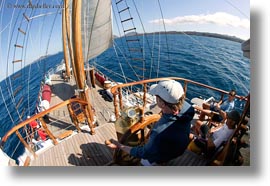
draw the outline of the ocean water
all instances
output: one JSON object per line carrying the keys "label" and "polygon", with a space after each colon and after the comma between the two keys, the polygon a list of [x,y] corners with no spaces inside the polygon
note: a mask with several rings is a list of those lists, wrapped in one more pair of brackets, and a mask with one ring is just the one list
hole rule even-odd
{"label": "ocean water", "polygon": [[[32,115],[35,113],[35,109],[38,103],[38,93],[40,89],[40,84],[46,72],[60,63],[63,58],[63,53],[61,52],[36,61],[30,65],[17,72],[11,76],[0,82],[1,89],[0,92],[0,137],[2,138],[5,134],[10,129],[20,122],[20,114],[24,113],[22,119],[25,120],[28,115]],[[9,138],[4,147],[4,151],[10,156],[16,159],[24,152],[24,148],[23,144],[19,143],[19,140],[15,134]],[[20,91],[14,98],[12,92],[15,92],[18,87],[20,87]],[[21,104],[16,111],[16,105],[22,97],[23,98]],[[20,73],[22,75],[14,80],[13,81],[12,77]],[[20,131],[23,136],[25,135],[24,130]]]}
{"label": "ocean water", "polygon": [[[250,84],[250,63],[249,59],[245,58],[241,50],[241,44],[236,42],[215,38],[197,36],[175,35],[167,35],[166,39],[164,35],[160,40],[157,36],[147,36],[148,44],[145,42],[141,45],[147,53],[142,55],[146,58],[145,65],[145,78],[151,78],[173,76],[183,77],[189,79],[225,90],[235,89],[239,95],[248,95]],[[95,60],[99,64],[112,71],[108,76],[115,80],[123,82],[123,80],[119,76],[123,69],[125,76],[132,78],[130,79],[139,80],[134,77],[134,70],[138,75],[142,75],[140,71],[135,68],[131,69],[131,65],[143,68],[140,62],[129,62],[129,65],[122,54],[124,49],[120,50],[116,50],[120,59],[120,60],[111,61],[114,56],[114,50],[112,47],[102,55],[102,56]],[[125,48],[120,39],[116,41],[117,47],[115,48]],[[202,96],[211,96],[210,92],[202,92]],[[122,64],[122,69],[120,69],[118,64]],[[104,74],[109,74],[105,70]],[[114,74],[114,72],[118,72],[119,74]],[[151,56],[148,54],[150,50]],[[134,57],[141,57],[138,55]],[[196,88],[194,91],[198,91]],[[101,68],[99,69],[103,72]]]}
{"label": "ocean water", "polygon": [[[232,89],[236,90],[238,95],[247,95],[250,89],[250,61],[243,56],[240,43],[230,41],[221,39],[199,36],[175,35],[151,35],[147,36],[139,36],[142,41],[138,46],[128,46],[131,48],[142,47],[144,52],[132,53],[128,52],[128,48],[121,38],[115,39],[115,47],[111,48],[95,59],[90,61],[90,64],[97,64],[97,68],[107,76],[116,81],[121,82],[126,82],[121,76],[123,74],[130,79],[137,80],[136,75],[144,76],[146,79],[150,78],[174,76],[186,78],[195,81],[228,91]],[[37,100],[37,94],[39,90],[40,82],[44,76],[44,73],[49,69],[60,63],[63,57],[63,53],[59,53],[37,61],[29,66],[21,70],[24,78],[19,78],[14,82],[10,82],[10,77],[0,83],[1,88],[0,97],[0,138],[10,129],[19,122],[19,114],[25,109],[24,120],[28,114],[33,115]],[[24,146],[18,143],[18,139],[15,135],[10,137],[5,146],[4,151],[15,159],[23,152]],[[212,92],[196,87],[189,86],[187,97],[190,99],[194,97],[201,96],[206,98],[213,96],[217,99],[220,97]],[[14,91],[19,85],[23,86],[20,92],[15,98],[12,98],[10,92]],[[24,98],[17,112],[15,106],[22,95]],[[128,58],[145,58],[144,64],[142,61],[132,61]],[[243,102],[237,101],[237,109],[243,108]],[[130,68],[135,66],[139,68]]]}

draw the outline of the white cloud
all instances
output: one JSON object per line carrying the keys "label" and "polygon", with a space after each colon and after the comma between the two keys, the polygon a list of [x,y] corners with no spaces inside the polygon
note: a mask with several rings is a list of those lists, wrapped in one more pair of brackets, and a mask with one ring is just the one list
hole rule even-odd
{"label": "white cloud", "polygon": [[[245,29],[249,29],[250,27],[250,21],[247,19],[242,19],[236,16],[223,12],[215,12],[217,13],[204,15],[205,14],[197,15],[191,15],[187,16],[177,17],[170,19],[164,19],[164,21],[166,25],[185,24],[214,24],[222,26],[227,26],[244,28]],[[154,20],[151,20],[150,23],[158,24],[162,24],[162,19],[158,19]]]}

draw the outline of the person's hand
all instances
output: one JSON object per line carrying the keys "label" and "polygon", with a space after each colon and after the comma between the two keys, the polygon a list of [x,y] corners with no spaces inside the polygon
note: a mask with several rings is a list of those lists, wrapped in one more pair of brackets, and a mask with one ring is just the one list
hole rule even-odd
{"label": "person's hand", "polygon": [[201,111],[202,109],[202,108],[195,104],[193,104],[192,107],[197,110]]}
{"label": "person's hand", "polygon": [[113,139],[109,139],[111,140],[106,140],[105,143],[109,148],[113,149],[117,149],[121,144],[117,141]]}
{"label": "person's hand", "polygon": [[220,105],[218,104],[215,105],[216,110],[220,111],[218,110],[220,110]]}
{"label": "person's hand", "polygon": [[209,136],[215,132],[215,128],[211,128],[208,132],[208,134]]}

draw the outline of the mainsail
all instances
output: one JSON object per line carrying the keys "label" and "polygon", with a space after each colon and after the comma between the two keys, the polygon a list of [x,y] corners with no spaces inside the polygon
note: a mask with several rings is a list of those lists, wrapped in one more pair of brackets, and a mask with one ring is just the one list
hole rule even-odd
{"label": "mainsail", "polygon": [[81,29],[82,33],[82,44],[83,50],[84,62],[86,62],[93,58],[94,58],[103,52],[111,46],[112,42],[112,32],[111,9],[111,0],[83,0],[82,3]]}

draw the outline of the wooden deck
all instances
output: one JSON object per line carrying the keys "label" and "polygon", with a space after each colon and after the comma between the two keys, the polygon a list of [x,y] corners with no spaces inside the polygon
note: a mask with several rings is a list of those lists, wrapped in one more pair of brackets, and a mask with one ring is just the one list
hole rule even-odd
{"label": "wooden deck", "polygon": [[[49,130],[56,136],[60,135],[69,130],[74,131],[72,136],[62,140],[58,140],[59,144],[42,151],[42,153],[37,152],[38,157],[30,162],[30,166],[87,166],[89,165],[94,166],[105,165],[112,161],[113,150],[110,149],[103,143],[107,140],[112,138],[117,139],[114,124],[109,122],[110,117],[114,112],[113,102],[105,101],[99,93],[100,87],[96,86],[90,95],[93,105],[95,105],[95,110],[98,120],[99,126],[95,127],[96,135],[90,135],[88,126],[83,123],[79,124],[82,130],[79,134],[71,120],[67,107],[63,107],[49,114],[49,120],[46,122]],[[63,81],[60,74],[54,74],[52,77],[52,97],[50,106],[53,106],[74,96],[76,87],[74,79],[72,79],[68,82]]]}
{"label": "wooden deck", "polygon": [[[50,105],[51,107],[61,102],[70,99],[73,95],[74,97],[76,87],[75,82],[72,78],[69,82],[64,82],[60,75],[61,74],[55,74],[52,78],[52,84],[53,82],[52,91],[52,97]],[[114,114],[114,108],[112,102],[105,101],[99,93],[100,92],[98,91],[103,89],[98,86],[95,87],[97,88],[91,88],[95,91],[91,91],[90,97],[94,106],[96,115],[97,115],[98,120],[98,124],[101,125],[108,123],[112,114]],[[67,130],[75,130],[75,127],[71,120],[67,107],[63,107],[49,114],[50,122],[47,123],[49,128],[52,132],[57,134],[62,133]],[[81,124],[82,127],[85,124]]]}
{"label": "wooden deck", "polygon": [[96,128],[96,135],[90,135],[88,131],[84,131],[66,139],[57,145],[47,150],[38,156],[36,159],[31,161],[30,166],[102,166],[107,164],[111,162],[112,158],[113,150],[110,149],[104,144],[105,140],[112,138],[116,139],[116,135],[113,123],[108,123]]}

